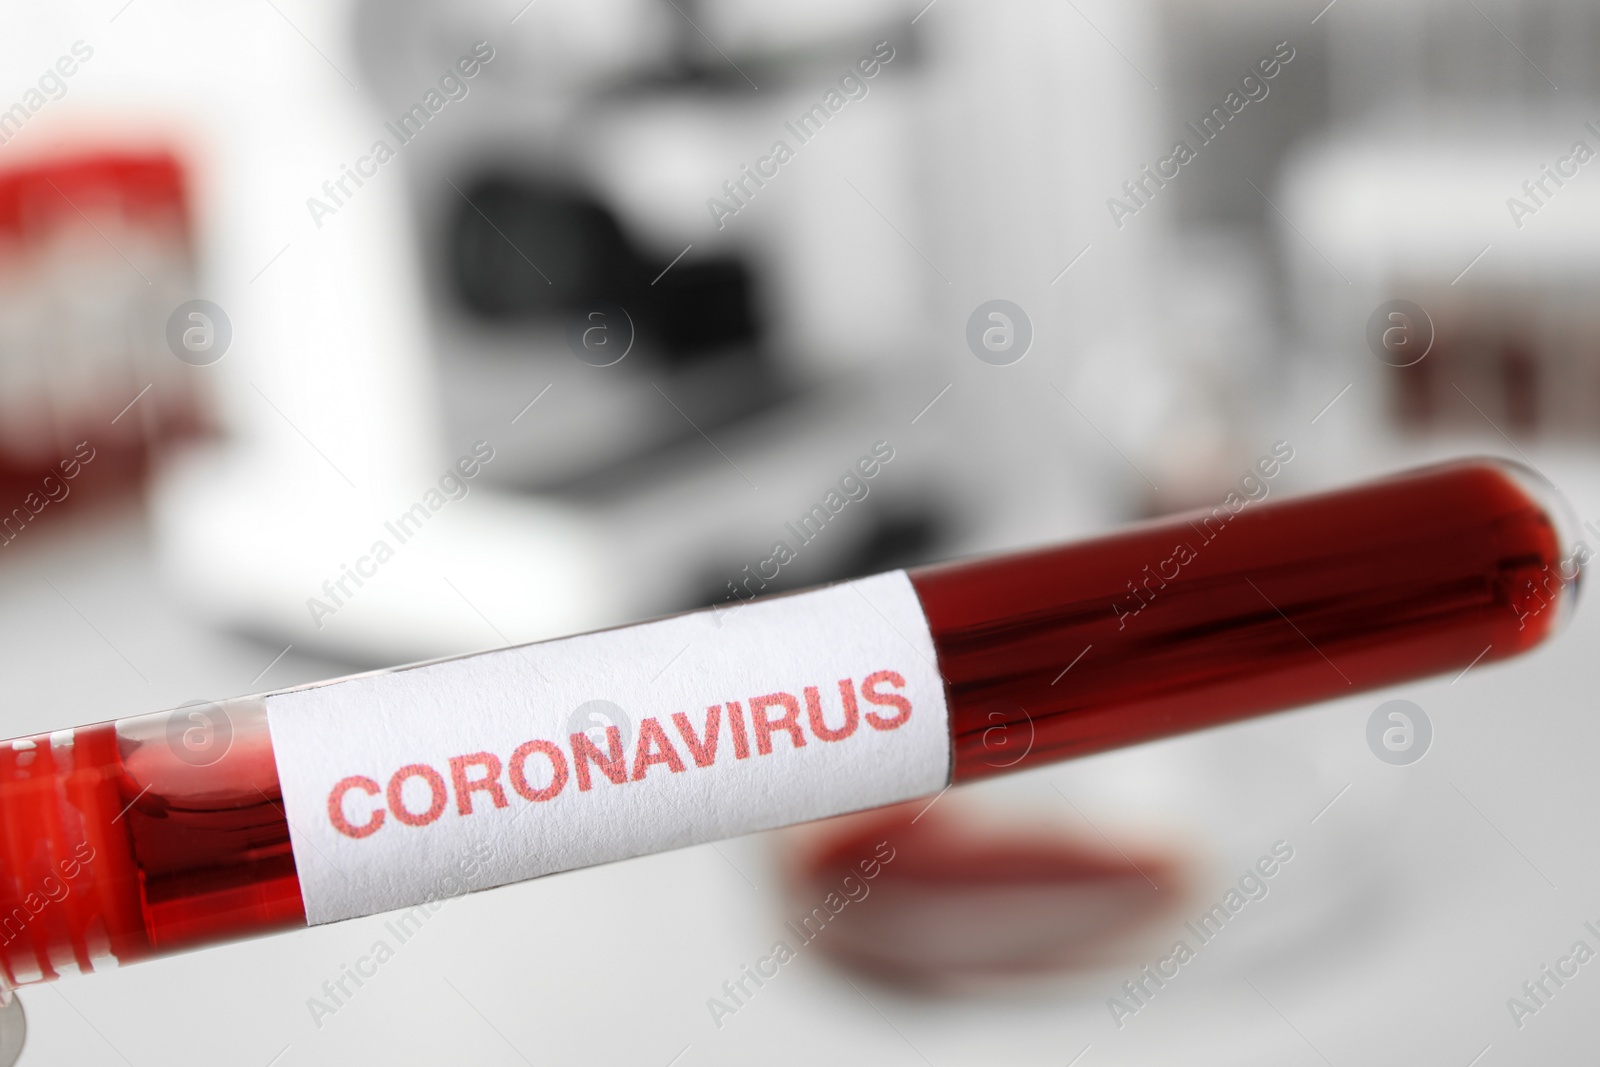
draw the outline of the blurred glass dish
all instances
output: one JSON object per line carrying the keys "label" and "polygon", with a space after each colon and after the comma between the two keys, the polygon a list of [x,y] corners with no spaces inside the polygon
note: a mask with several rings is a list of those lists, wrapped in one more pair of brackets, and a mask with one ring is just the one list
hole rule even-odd
{"label": "blurred glass dish", "polygon": [[[1381,698],[1374,694],[1316,712],[1226,727],[966,787],[955,794],[795,828],[782,836],[783,911],[790,932],[812,933],[803,918],[840,907],[816,942],[836,962],[886,983],[926,992],[959,992],[1047,978],[1086,998],[1114,997],[1137,1009],[1123,987],[1126,979],[1158,991],[1146,968],[1181,983],[1189,960],[1204,954],[1206,982],[1266,967],[1325,939],[1353,940],[1387,905],[1386,859],[1395,843],[1382,832],[1383,813],[1398,802],[1405,777],[1366,753],[1362,723]],[[869,880],[859,864],[868,858],[881,861]]]}

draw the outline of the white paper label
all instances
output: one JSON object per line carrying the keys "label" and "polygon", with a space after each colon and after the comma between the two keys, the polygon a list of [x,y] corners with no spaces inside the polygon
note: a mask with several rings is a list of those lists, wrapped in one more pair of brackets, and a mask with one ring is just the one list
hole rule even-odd
{"label": "white paper label", "polygon": [[876,806],[937,792],[948,783],[951,759],[944,691],[926,618],[906,573],[895,572],[801,594],[273,694],[264,699],[307,917],[314,924],[387,911],[537,876]]}

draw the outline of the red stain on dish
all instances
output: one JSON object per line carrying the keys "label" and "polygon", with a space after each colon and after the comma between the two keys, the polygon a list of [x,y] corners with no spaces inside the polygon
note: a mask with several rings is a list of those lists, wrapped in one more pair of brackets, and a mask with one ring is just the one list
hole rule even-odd
{"label": "red stain on dish", "polygon": [[792,931],[806,936],[838,962],[891,983],[925,988],[960,985],[973,980],[1100,966],[1126,955],[1126,945],[1174,911],[1187,895],[1190,865],[1178,852],[1125,841],[1117,846],[1048,825],[1021,827],[957,811],[950,801],[931,809],[924,800],[807,826],[788,856],[786,906]]}

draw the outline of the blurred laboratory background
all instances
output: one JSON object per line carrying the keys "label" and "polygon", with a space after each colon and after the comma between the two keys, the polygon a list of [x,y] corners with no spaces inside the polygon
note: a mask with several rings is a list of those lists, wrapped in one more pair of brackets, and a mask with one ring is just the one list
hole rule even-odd
{"label": "blurred laboratory background", "polygon": [[[1221,500],[1280,441],[1293,451],[1271,493],[1310,491],[1452,455],[1492,452],[1534,467],[1563,489],[1583,522],[1600,513],[1600,63],[1600,8],[1567,0],[83,0],[8,9],[0,52],[0,732],[7,737],[626,622],[953,556],[1041,543]],[[1600,975],[1523,989],[1600,923],[1595,831],[1593,613],[1582,603],[1564,638],[1518,661],[952,791],[905,840],[947,877],[893,887],[762,985],[725,992],[826,891],[828,836],[862,832],[849,820],[688,849],[454,900],[331,1017],[309,1006],[377,938],[381,916],[26,989],[31,1064],[633,1063],[1250,1064],[1572,1063],[1600,1047]],[[1292,852],[1262,896],[1163,985],[1141,975],[1275,846]],[[1382,762],[1365,740],[1372,709],[1403,697],[1432,718],[1432,751],[1408,767]],[[881,460],[873,478],[841,483],[865,455]]]}

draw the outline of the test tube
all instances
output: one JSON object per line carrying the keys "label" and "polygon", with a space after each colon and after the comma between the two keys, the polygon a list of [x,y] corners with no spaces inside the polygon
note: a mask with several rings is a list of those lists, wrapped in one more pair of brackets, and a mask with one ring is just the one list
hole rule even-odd
{"label": "test tube", "polygon": [[[1528,468],[1494,459],[1451,462],[1316,496],[1266,499],[1277,464],[1267,461],[1216,509],[1152,521],[1092,540],[911,570],[606,631],[0,742],[0,971],[5,989],[185,949],[374,912],[426,906],[444,896],[684,844],[901,801],[960,783],[1506,658],[1538,645],[1569,615],[1588,554],[1551,486]],[[575,694],[622,693],[610,720],[573,719]]]}

